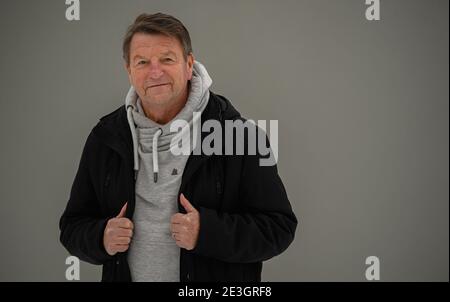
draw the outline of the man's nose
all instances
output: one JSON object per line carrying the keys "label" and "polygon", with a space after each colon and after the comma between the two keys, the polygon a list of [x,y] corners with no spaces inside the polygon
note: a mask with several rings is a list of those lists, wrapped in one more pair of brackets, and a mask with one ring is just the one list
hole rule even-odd
{"label": "man's nose", "polygon": [[160,64],[156,63],[152,63],[150,64],[149,77],[152,79],[157,79],[161,78],[161,77],[164,73],[164,72],[161,68]]}

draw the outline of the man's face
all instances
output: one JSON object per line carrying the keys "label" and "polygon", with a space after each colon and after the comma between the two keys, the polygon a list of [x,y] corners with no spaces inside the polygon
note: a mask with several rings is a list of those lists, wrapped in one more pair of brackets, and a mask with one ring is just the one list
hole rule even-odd
{"label": "man's face", "polygon": [[185,60],[181,44],[176,38],[160,35],[138,33],[133,36],[130,45],[130,57],[129,64],[126,66],[128,73],[131,85],[133,85],[140,99],[147,105],[156,106],[168,107],[179,102],[187,96],[187,83],[192,77],[192,71],[194,59],[192,54],[188,55],[187,60]]}

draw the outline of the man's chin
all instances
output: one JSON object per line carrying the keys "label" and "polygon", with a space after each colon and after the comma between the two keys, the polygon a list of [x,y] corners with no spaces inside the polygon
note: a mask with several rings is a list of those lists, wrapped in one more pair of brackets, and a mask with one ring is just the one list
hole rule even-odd
{"label": "man's chin", "polygon": [[170,101],[170,97],[166,95],[157,95],[155,96],[146,96],[146,98],[144,100],[145,103],[153,105],[162,105],[166,104]]}

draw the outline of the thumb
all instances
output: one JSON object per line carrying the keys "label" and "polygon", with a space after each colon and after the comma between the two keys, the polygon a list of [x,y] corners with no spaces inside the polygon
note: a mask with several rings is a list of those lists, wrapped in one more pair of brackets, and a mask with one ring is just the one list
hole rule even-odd
{"label": "thumb", "polygon": [[183,206],[187,213],[193,212],[197,211],[196,210],[184,195],[183,192],[180,196],[180,201],[182,206]]}
{"label": "thumb", "polygon": [[122,208],[120,212],[116,217],[116,218],[120,218],[125,217],[125,215],[127,207],[127,201]]}

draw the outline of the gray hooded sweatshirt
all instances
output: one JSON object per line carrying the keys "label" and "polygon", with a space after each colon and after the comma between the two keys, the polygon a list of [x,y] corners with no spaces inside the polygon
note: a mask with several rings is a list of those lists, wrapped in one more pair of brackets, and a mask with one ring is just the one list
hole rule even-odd
{"label": "gray hooded sweatshirt", "polygon": [[[128,256],[132,281],[179,281],[179,259],[180,249],[171,236],[170,227],[170,222],[172,215],[178,212],[178,193],[181,183],[181,178],[189,155],[174,155],[170,149],[171,144],[178,143],[182,135],[190,135],[190,151],[196,143],[193,139],[192,130],[194,123],[199,123],[199,119],[193,120],[193,112],[203,112],[209,100],[209,91],[212,81],[203,65],[195,61],[193,68],[193,72],[188,99],[184,107],[173,120],[163,126],[146,117],[134,87],[130,88],[126,98],[126,104],[128,120],[133,139],[134,159],[134,165],[136,180],[135,194],[136,204],[133,218],[134,228],[134,234],[130,246]],[[170,125],[175,120],[183,120],[187,122],[183,129],[176,132],[170,132]]]}

